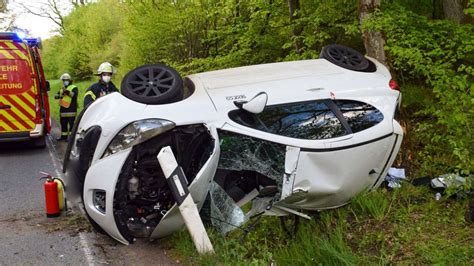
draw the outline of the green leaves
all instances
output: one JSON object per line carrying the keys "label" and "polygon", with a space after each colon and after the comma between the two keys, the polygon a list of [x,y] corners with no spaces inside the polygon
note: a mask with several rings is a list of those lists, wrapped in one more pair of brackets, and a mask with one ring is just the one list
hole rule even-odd
{"label": "green leaves", "polygon": [[[425,156],[421,166],[424,173],[439,173],[453,169],[465,173],[472,172],[473,168],[471,150],[474,145],[472,138],[473,119],[472,114],[473,106],[472,102],[473,92],[472,87],[473,75],[472,66],[474,62],[474,29],[473,25],[460,25],[444,20],[430,20],[407,10],[397,5],[390,5],[380,12],[376,12],[363,27],[369,29],[375,29],[382,30],[387,39],[385,48],[391,59],[390,63],[394,71],[405,79],[405,83],[422,81],[431,89],[436,100],[429,105],[424,107],[424,114],[433,118],[424,121],[418,125],[420,139],[423,147],[418,156]],[[426,158],[426,154],[434,155]]]}

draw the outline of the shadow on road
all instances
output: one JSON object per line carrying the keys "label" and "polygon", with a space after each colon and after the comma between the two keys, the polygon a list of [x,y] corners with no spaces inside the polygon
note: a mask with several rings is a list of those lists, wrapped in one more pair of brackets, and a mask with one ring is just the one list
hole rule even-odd
{"label": "shadow on road", "polygon": [[41,148],[36,148],[31,145],[31,143],[27,142],[7,142],[5,143],[0,143],[0,155],[7,154],[5,155],[12,154],[16,154],[14,155],[25,153],[30,153],[28,154],[35,153],[41,153],[43,149]]}

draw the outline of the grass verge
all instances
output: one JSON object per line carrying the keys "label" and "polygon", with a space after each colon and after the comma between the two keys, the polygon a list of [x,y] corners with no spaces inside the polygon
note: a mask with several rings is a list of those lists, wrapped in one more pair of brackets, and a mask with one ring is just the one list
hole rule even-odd
{"label": "grass verge", "polygon": [[464,214],[468,205],[468,199],[443,198],[439,201],[434,200],[434,193],[426,187],[415,187],[407,183],[402,188],[392,191],[382,189],[357,196],[352,203],[341,208],[314,213],[311,221],[301,220],[297,233],[290,236],[283,230],[277,217],[264,217],[249,234],[236,230],[224,237],[209,228],[210,236],[216,255],[198,255],[186,230],[171,236],[168,241],[174,257],[185,264],[198,264],[202,265],[213,264],[251,264],[258,265],[274,263],[285,265],[338,265],[399,263],[406,264],[435,264],[468,265],[474,263],[474,226],[465,221]]}

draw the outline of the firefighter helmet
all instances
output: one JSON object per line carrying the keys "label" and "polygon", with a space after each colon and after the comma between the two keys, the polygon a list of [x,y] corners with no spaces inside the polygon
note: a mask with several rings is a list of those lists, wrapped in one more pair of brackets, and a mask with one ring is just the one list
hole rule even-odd
{"label": "firefighter helmet", "polygon": [[108,62],[104,62],[98,67],[97,74],[97,75],[101,75],[103,73],[114,73],[114,69],[112,65]]}
{"label": "firefighter helmet", "polygon": [[71,76],[67,73],[65,73],[61,75],[60,79],[63,80],[71,80]]}

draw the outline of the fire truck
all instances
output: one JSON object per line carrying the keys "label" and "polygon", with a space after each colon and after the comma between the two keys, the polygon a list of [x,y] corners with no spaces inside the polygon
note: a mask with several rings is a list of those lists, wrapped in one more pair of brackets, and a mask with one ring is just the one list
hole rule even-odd
{"label": "fire truck", "polygon": [[29,141],[34,147],[46,147],[46,137],[51,129],[50,109],[48,99],[49,83],[46,81],[40,57],[39,50],[42,42],[38,39],[26,39],[20,38],[18,34],[11,32],[0,32],[0,142]]}

